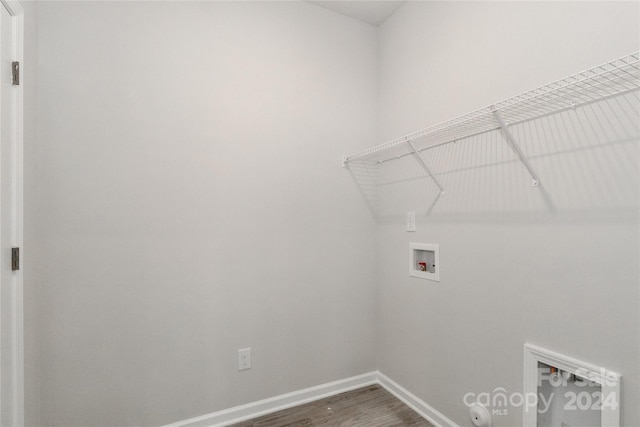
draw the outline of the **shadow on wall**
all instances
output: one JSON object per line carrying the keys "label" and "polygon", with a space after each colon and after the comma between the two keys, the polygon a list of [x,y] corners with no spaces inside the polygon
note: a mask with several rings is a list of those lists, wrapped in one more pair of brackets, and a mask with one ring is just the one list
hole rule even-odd
{"label": "shadow on wall", "polygon": [[406,212],[415,211],[417,217],[429,221],[485,221],[492,222],[544,220],[590,221],[607,220],[637,222],[640,202],[640,96],[633,92],[509,127],[510,131],[540,179],[540,187],[533,187],[531,176],[510,147],[499,129],[434,147],[420,147],[422,158],[446,193],[440,198],[440,190],[413,156],[387,152],[388,157],[379,161],[354,161],[349,163],[348,170],[373,215],[379,223],[404,221]]}

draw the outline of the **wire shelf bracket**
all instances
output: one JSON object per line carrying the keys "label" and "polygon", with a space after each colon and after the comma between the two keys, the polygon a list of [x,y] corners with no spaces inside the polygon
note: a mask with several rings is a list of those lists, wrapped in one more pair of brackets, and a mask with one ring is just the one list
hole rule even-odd
{"label": "wire shelf bracket", "polygon": [[442,186],[432,173],[424,160],[421,156],[418,150],[411,140],[407,139],[407,143],[411,148],[416,159],[420,165],[437,186],[440,190],[440,194],[441,198],[445,194],[444,189]]}
{"label": "wire shelf bracket", "polygon": [[501,133],[503,137],[509,145],[519,159],[527,169],[532,178],[532,187],[540,187],[540,181],[538,176],[528,160],[520,148],[515,139],[508,126],[504,121],[499,111],[495,110],[494,109],[493,114],[501,129]]}

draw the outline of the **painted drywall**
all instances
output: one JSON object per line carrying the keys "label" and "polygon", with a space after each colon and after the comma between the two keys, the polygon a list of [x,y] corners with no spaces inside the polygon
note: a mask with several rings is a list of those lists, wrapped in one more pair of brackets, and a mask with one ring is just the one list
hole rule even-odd
{"label": "painted drywall", "polygon": [[[613,216],[591,211],[588,203],[572,214],[506,216],[477,214],[481,201],[476,193],[447,194],[447,200],[472,200],[464,213],[455,202],[435,221],[418,217],[418,233],[404,233],[404,222],[392,218],[375,228],[349,176],[338,168],[340,156],[455,116],[639,48],[636,3],[407,3],[379,30],[379,57],[374,29],[304,3],[45,2],[38,12],[38,146],[27,142],[27,175],[37,169],[37,184],[26,183],[25,197],[37,193],[37,229],[28,227],[25,238],[39,257],[38,280],[27,299],[27,425],[160,425],[378,368],[460,425],[469,424],[462,398],[465,392],[489,392],[498,387],[521,391],[523,342],[530,342],[616,370],[624,375],[624,403],[638,401],[638,336],[638,252],[637,199],[611,198]],[[442,274],[440,285],[407,277],[408,241],[440,243]],[[236,373],[236,349],[252,346],[254,368]],[[587,169],[565,159],[562,167],[571,183]],[[519,409],[495,418],[496,426],[519,425]],[[634,408],[623,410],[625,426],[640,424]],[[449,183],[463,187],[466,181],[453,177]],[[629,175],[606,175],[613,182]]]}
{"label": "painted drywall", "polygon": [[[555,198],[555,214],[546,209],[517,161],[507,168],[464,169],[442,177],[448,194],[437,204],[433,217],[418,215],[416,233],[406,233],[403,215],[387,215],[378,227],[378,343],[379,369],[458,424],[471,425],[463,399],[466,393],[490,393],[502,386],[509,394],[522,392],[523,344],[528,342],[619,372],[623,377],[622,410],[623,426],[640,425],[636,402],[640,399],[639,345],[640,323],[639,313],[638,139],[577,149],[536,158],[545,190]],[[639,49],[638,3],[591,2],[408,2],[379,28],[380,143],[489,105],[505,98]],[[409,241],[440,244],[441,281],[436,283],[409,277],[406,266]],[[494,427],[521,425],[521,407],[511,406],[494,418]],[[498,139],[474,146],[456,145],[448,154],[458,151],[467,160],[489,155],[481,147],[505,142]],[[491,174],[496,187],[477,185],[476,174]],[[564,116],[559,121],[573,124],[578,119]],[[426,206],[406,206],[407,210],[424,211]],[[637,97],[626,103],[638,111]],[[566,142],[564,137],[548,137],[556,143]],[[539,148],[528,141],[527,153]],[[607,187],[589,185],[593,182],[607,182]],[[537,141],[545,150],[550,141]]]}
{"label": "painted drywall", "polygon": [[[363,148],[375,139],[376,95],[376,35],[373,27],[303,2],[41,2],[38,13],[38,208],[41,420],[47,426],[100,426],[161,425],[374,370],[374,224],[348,174],[339,168],[342,154]],[[252,370],[237,372],[237,349],[252,347]]]}

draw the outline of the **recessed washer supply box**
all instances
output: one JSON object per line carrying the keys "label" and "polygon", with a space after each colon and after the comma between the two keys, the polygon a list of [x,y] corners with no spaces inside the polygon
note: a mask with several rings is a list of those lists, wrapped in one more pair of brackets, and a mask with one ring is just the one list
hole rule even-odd
{"label": "recessed washer supply box", "polygon": [[410,243],[410,254],[409,252],[410,261],[409,272],[410,276],[435,281],[440,281],[439,250],[439,244],[414,243]]}

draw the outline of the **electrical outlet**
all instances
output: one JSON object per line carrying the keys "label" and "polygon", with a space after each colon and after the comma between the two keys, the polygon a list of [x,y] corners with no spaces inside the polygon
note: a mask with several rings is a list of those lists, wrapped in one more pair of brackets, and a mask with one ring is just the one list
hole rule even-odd
{"label": "electrical outlet", "polygon": [[249,369],[251,368],[251,348],[246,348],[244,349],[239,349],[238,352],[238,371]]}
{"label": "electrical outlet", "polygon": [[416,219],[415,212],[407,212],[407,224],[406,231],[411,232],[417,231],[416,230]]}

